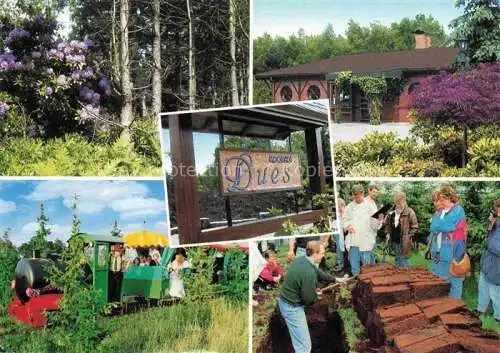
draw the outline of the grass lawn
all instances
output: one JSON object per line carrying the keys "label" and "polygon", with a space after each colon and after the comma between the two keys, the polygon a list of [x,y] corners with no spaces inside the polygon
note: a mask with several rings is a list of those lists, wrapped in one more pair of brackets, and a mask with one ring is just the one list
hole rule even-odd
{"label": "grass lawn", "polygon": [[[96,349],[100,353],[171,353],[198,352],[239,353],[248,351],[248,303],[229,301],[221,299],[208,302],[188,304],[180,304],[168,307],[152,308],[136,313],[127,315],[101,318],[112,327]],[[0,328],[5,326],[7,329],[0,329],[0,347],[5,344],[6,352],[49,353],[54,351],[44,343],[46,337],[52,333],[51,328],[33,330],[14,322],[9,317],[1,315],[0,320]],[[8,348],[14,343],[17,350],[12,351]],[[12,343],[8,344],[4,339]]]}
{"label": "grass lawn", "polygon": [[173,353],[206,350],[216,352],[235,353],[246,352],[248,348],[248,304],[244,302],[230,302],[222,299],[209,302],[202,305],[198,303],[172,306],[173,307],[151,309],[140,313],[113,318],[113,331],[100,343],[101,352],[141,353]]}

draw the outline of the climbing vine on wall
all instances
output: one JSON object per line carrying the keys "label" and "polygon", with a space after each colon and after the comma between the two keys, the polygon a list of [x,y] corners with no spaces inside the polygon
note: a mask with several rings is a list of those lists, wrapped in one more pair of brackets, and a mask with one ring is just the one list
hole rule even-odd
{"label": "climbing vine on wall", "polygon": [[375,125],[379,125],[381,121],[382,105],[382,97],[387,91],[387,83],[385,77],[367,76],[361,76],[353,75],[351,71],[339,72],[336,81],[336,85],[339,87],[346,82],[357,85],[365,94],[369,101],[370,118],[370,122]]}

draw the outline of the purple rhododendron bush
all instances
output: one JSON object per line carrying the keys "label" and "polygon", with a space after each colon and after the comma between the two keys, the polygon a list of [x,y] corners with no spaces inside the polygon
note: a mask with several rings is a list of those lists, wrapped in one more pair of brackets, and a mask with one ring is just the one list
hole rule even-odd
{"label": "purple rhododendron bush", "polygon": [[[139,121],[128,129],[127,139],[119,139],[124,128],[117,123],[120,98],[113,90],[110,77],[102,65],[103,60],[99,50],[99,44],[89,40],[67,40],[57,36],[58,22],[38,16],[26,19],[18,24],[10,24],[12,29],[4,32],[0,42],[0,149],[4,150],[0,157],[0,175],[161,175],[161,155],[155,123]],[[150,146],[136,146],[137,140],[142,144],[148,142]]]}

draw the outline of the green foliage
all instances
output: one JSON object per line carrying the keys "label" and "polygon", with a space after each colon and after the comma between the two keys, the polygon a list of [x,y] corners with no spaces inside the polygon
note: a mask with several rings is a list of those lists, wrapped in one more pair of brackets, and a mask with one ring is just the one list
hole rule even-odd
{"label": "green foliage", "polygon": [[212,279],[215,257],[211,252],[201,248],[190,248],[188,251],[188,258],[194,270],[190,275],[184,275],[183,277],[186,296],[184,299],[187,302],[195,302],[200,303],[207,299],[215,296],[214,286],[212,286]]}
{"label": "green foliage", "polygon": [[229,300],[236,300],[244,302],[248,302],[249,269],[248,271],[248,257],[238,246],[226,250],[224,255],[227,262],[227,270],[224,274],[222,281],[219,281],[215,288],[224,292],[225,297]]}
{"label": "green foliage", "polygon": [[47,243],[47,237],[51,234],[51,230],[47,226],[49,219],[45,216],[43,202],[40,206],[40,214],[37,220],[39,225],[39,229],[36,232],[34,237],[30,239],[30,243],[32,243],[32,249],[40,253],[39,257],[46,257],[48,248]]}
{"label": "green foliage", "polygon": [[[408,138],[398,138],[395,133],[380,133],[376,132],[365,135],[362,139],[355,143],[341,142],[334,145],[334,159],[337,176],[367,177],[386,176],[428,177],[450,177],[497,176],[500,168],[500,162],[498,158],[500,152],[498,132],[493,126],[486,126],[471,130],[470,146],[468,151],[469,162],[466,168],[458,168],[462,162],[462,151],[464,147],[463,136],[452,127],[436,126],[423,121],[417,117],[411,131],[412,136]],[[418,143],[421,138],[425,144]]]}
{"label": "green foliage", "polygon": [[500,13],[497,0],[456,0],[454,5],[458,8],[464,7],[464,13],[452,21],[450,25],[454,30],[453,35],[455,40],[463,37],[468,41],[469,47],[469,54],[473,63],[484,62],[496,62],[500,57],[500,43],[498,39],[500,36]]}
{"label": "green foliage", "polygon": [[0,240],[0,264],[2,264],[0,267],[0,316],[5,314],[6,309],[12,300],[12,290],[10,289],[10,285],[19,256],[19,254],[16,248],[10,240],[10,229],[6,229],[3,236]]}
{"label": "green foliage", "polygon": [[274,217],[275,216],[280,216],[284,214],[284,210],[280,208],[275,208],[274,206],[272,207],[267,209],[267,210],[270,214],[270,215]]}
{"label": "green foliage", "polygon": [[131,130],[131,140],[133,143],[135,153],[144,159],[146,164],[152,167],[162,168],[162,158],[160,141],[158,137],[159,135],[159,130],[157,124],[153,121],[145,119],[136,119]]}
{"label": "green foliage", "polygon": [[469,160],[468,161],[468,167],[477,173],[480,173],[485,170],[495,170],[500,164],[500,138],[493,139],[491,138],[481,138],[468,149]]}
{"label": "green foliage", "polygon": [[157,176],[162,175],[162,169],[151,164],[149,158],[142,157],[133,151],[133,146],[123,140],[119,140],[109,145],[100,145],[87,142],[76,135],[67,135],[66,137],[45,142],[39,139],[27,138],[5,138],[0,141],[0,148],[2,152],[0,156],[0,175],[50,176],[124,176],[128,175],[141,176]]}
{"label": "green foliage", "polygon": [[284,235],[296,235],[300,234],[299,228],[298,228],[297,224],[290,219],[287,219],[282,225],[282,232],[286,234]]}
{"label": "green foliage", "polygon": [[364,327],[358,318],[356,312],[351,308],[341,308],[338,312],[342,320],[344,328],[344,331],[349,348],[349,352],[358,352],[358,347],[366,338],[365,330]]}
{"label": "green foliage", "polygon": [[48,314],[48,322],[52,325],[51,334],[47,339],[53,350],[59,352],[69,352],[80,353],[97,351],[97,344],[100,340],[100,336],[109,329],[105,323],[99,320],[108,298],[103,298],[102,293],[91,287],[86,286],[83,282],[84,276],[84,266],[88,261],[84,253],[84,241],[79,232],[80,221],[76,215],[76,196],[75,194],[72,207],[73,211],[72,232],[67,248],[62,255],[61,262],[62,266],[52,265],[48,270],[50,284],[64,293],[64,297],[59,303],[59,310]]}
{"label": "green foliage", "polygon": [[335,84],[339,87],[346,83],[358,86],[370,101],[370,122],[374,125],[379,125],[381,121],[382,103],[382,97],[387,91],[387,82],[384,77],[372,76],[353,75],[349,70],[338,74]]}
{"label": "green foliage", "polygon": [[123,234],[122,230],[118,226],[118,224],[116,220],[115,219],[112,230],[110,231],[111,235],[112,236],[117,237],[121,237]]}

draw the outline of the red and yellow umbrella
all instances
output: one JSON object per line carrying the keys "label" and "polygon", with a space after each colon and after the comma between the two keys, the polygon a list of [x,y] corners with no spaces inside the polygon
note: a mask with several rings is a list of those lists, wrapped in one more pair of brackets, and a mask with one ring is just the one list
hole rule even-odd
{"label": "red and yellow umbrella", "polygon": [[168,247],[168,239],[167,235],[152,231],[142,230],[143,231],[138,231],[126,234],[123,238],[125,245],[132,247]]}

